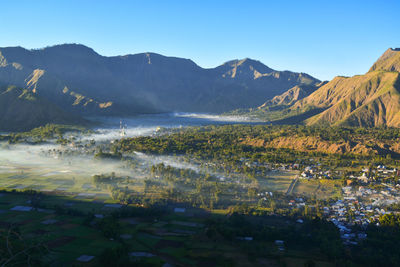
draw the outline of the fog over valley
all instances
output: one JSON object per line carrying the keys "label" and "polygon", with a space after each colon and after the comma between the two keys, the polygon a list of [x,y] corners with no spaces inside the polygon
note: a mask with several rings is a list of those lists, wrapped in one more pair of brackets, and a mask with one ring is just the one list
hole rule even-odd
{"label": "fog over valley", "polygon": [[[144,115],[130,118],[94,118],[101,126],[87,133],[67,132],[63,137],[72,141],[66,145],[57,144],[55,140],[49,140],[43,144],[9,144],[3,141],[0,145],[0,186],[11,189],[31,189],[48,192],[53,191],[73,193],[98,193],[102,195],[109,193],[108,188],[96,188],[93,182],[93,175],[111,175],[141,183],[145,179],[151,178],[150,170],[152,166],[161,164],[178,169],[186,169],[197,172],[205,171],[201,168],[202,162],[192,162],[179,156],[158,156],[137,152],[123,155],[127,160],[95,158],[96,153],[101,149],[107,150],[109,145],[119,139],[142,136],[150,136],[162,134],[168,134],[169,129],[173,129],[194,126],[213,124],[251,123],[250,118],[230,116],[221,116],[202,114],[171,113],[171,114]],[[220,172],[208,170],[211,174],[221,176]]]}

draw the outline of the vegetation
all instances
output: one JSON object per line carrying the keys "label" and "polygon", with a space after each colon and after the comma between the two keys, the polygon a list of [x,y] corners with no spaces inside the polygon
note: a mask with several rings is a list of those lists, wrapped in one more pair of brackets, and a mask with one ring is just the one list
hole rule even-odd
{"label": "vegetation", "polygon": [[[23,227],[24,241],[29,240],[27,247],[33,244],[30,238],[38,236],[34,233],[45,220],[67,221],[68,226],[55,223],[45,227],[52,233],[44,236],[45,249],[50,248],[51,240],[58,240],[61,244],[55,258],[45,259],[39,250],[32,253],[49,264],[55,264],[59,261],[74,263],[80,254],[94,255],[93,265],[113,258],[116,265],[160,266],[166,262],[178,265],[202,265],[212,262],[217,266],[232,265],[240,261],[254,266],[263,265],[263,259],[282,266],[293,258],[299,265],[312,266],[373,266],[384,258],[371,256],[373,251],[387,238],[395,248],[399,243],[397,230],[400,219],[395,215],[383,215],[379,221],[381,226],[377,228],[371,224],[366,231],[367,237],[356,246],[350,247],[343,243],[339,230],[334,224],[325,220],[323,208],[341,199],[341,189],[351,174],[355,175],[362,167],[369,166],[369,172],[376,170],[379,163],[395,167],[398,163],[395,142],[400,136],[400,130],[392,128],[365,129],[348,127],[325,128],[321,127],[256,125],[195,127],[147,137],[125,138],[110,144],[79,144],[97,160],[93,162],[120,164],[124,174],[111,172],[89,175],[89,184],[76,184],[75,178],[67,182],[86,192],[81,194],[70,190],[58,192],[62,197],[37,193],[33,190],[8,192],[1,196],[0,209],[7,211],[0,214],[0,221],[17,222]],[[352,150],[335,153],[325,152],[307,148],[296,150],[284,147],[271,147],[275,139],[290,138],[315,138],[332,145],[343,142],[365,144],[365,148],[381,142],[383,148],[372,153],[365,153]],[[294,178],[302,168],[320,163],[320,171],[330,171],[331,175],[308,181],[298,181]],[[29,134],[51,138],[61,133],[60,139],[66,133],[54,126],[47,126]],[[24,212],[10,210],[15,205],[25,206],[28,200],[33,209],[24,215],[14,216]],[[53,192],[66,183],[67,174],[60,174],[61,178],[54,178],[55,185]],[[50,152],[68,160],[68,149]],[[384,178],[386,183],[398,183],[397,173]],[[380,253],[386,257],[398,252],[393,248]],[[387,261],[389,266],[395,266],[399,263],[396,256]],[[78,251],[89,240],[98,244],[87,245],[90,250]],[[37,219],[25,226],[22,222],[30,216]],[[150,253],[145,256],[130,256],[132,252]],[[24,176],[24,182],[31,184],[29,175],[20,173]],[[173,164],[167,164],[169,156],[176,156]],[[74,229],[83,236],[78,236],[68,228]],[[185,210],[180,213],[174,210],[178,207]],[[103,197],[104,193],[110,194],[111,198]],[[53,210],[45,215],[42,210]]]}
{"label": "vegetation", "polygon": [[[280,94],[260,107],[251,111],[251,115],[274,121],[274,125],[235,125],[211,126],[159,131],[150,136],[123,139],[111,142],[82,141],[66,133],[86,131],[83,127],[68,125],[86,123],[83,119],[67,114],[56,105],[62,103],[70,111],[99,114],[105,112],[144,112],[146,103],[138,104],[140,98],[121,101],[121,95],[103,95],[111,101],[100,103],[86,95],[92,91],[91,82],[79,94],[70,90],[60,79],[82,63],[76,55],[86,55],[94,60],[99,56],[84,46],[66,45],[51,48],[65,68],[62,73],[50,65],[30,71],[31,62],[14,63],[10,73],[0,79],[16,78],[33,90],[10,86],[0,87],[0,130],[33,130],[0,135],[6,149],[17,143],[35,144],[50,142],[62,145],[60,149],[54,148],[38,152],[64,162],[62,170],[49,170],[52,163],[41,171],[37,166],[23,168],[10,165],[0,170],[1,184],[4,188],[0,193],[0,266],[76,265],[82,258],[94,266],[162,266],[166,263],[176,266],[275,266],[400,266],[400,204],[391,202],[399,196],[400,133],[399,126],[400,99],[399,54],[397,50],[388,50],[366,74],[352,77],[338,77],[326,84],[318,84],[317,80],[305,74],[274,71],[258,62],[249,59],[226,62],[217,72],[209,70],[206,78],[190,61],[169,58],[162,60],[167,67],[173,59],[174,70],[158,66],[161,56],[152,54],[138,55],[149,62],[146,72],[168,75],[135,75],[134,80],[122,70],[110,78],[124,85],[142,84],[145,89],[149,84],[165,87],[164,77],[175,77],[175,84],[190,84],[185,77],[201,77],[199,85],[213,89],[203,98],[196,97],[197,88],[184,95],[179,86],[172,91],[152,88],[169,108],[219,111],[248,106],[263,97]],[[116,59],[112,64],[126,70],[136,64],[132,57]],[[54,87],[49,101],[36,94],[36,85],[46,96],[47,86]],[[96,92],[108,92],[108,86],[96,77]],[[99,66],[91,66],[100,73],[108,68],[109,61],[103,60]],[[79,155],[80,168],[69,168],[73,155]],[[7,67],[7,49],[1,49],[2,67]],[[84,71],[74,78],[78,87],[88,81],[79,77]],[[233,95],[222,89],[227,86],[240,93]],[[48,59],[48,51],[45,47],[38,56]],[[263,90],[267,95],[254,88],[272,88],[271,81],[275,90]],[[188,101],[176,101],[176,95],[181,95]],[[353,126],[378,126],[382,128],[362,128]],[[134,109],[121,103],[135,103]],[[87,162],[95,163],[91,170]],[[53,78],[47,76],[51,72],[56,74]],[[286,123],[303,125],[281,125]]]}
{"label": "vegetation", "polygon": [[[153,137],[143,137],[122,139],[114,145],[116,150],[123,152],[139,151],[156,154],[186,154],[197,158],[223,160],[238,162],[242,158],[247,158],[264,162],[284,163],[301,161],[308,157],[326,156],[340,160],[345,159],[347,163],[351,159],[359,159],[366,158],[379,161],[385,159],[388,154],[393,158],[397,157],[400,151],[395,141],[400,137],[400,130],[396,128],[376,128],[328,127],[317,126],[313,127],[303,126],[270,126],[259,125],[255,126],[237,125],[217,126],[209,126],[200,128],[195,127],[168,135]],[[299,142],[297,147],[292,143],[286,146],[277,142],[285,138],[291,140],[301,140],[305,138],[315,138],[315,143],[328,144],[324,148],[310,145],[306,142]],[[330,151],[328,147],[343,144],[342,149]]]}
{"label": "vegetation", "polygon": [[64,144],[68,141],[63,137],[65,133],[70,132],[89,132],[85,127],[72,125],[47,124],[46,125],[35,128],[27,132],[16,133],[12,133],[3,135],[0,135],[0,140],[8,140],[8,143],[12,144],[19,143],[40,143],[44,142],[49,139],[57,139],[57,143]]}
{"label": "vegetation", "polygon": [[[216,214],[209,216],[202,212],[192,211],[193,215],[189,217],[171,213],[169,206],[157,205],[142,208],[131,205],[120,209],[106,211],[98,204],[69,200],[73,207],[65,207],[63,198],[43,194],[40,208],[48,210],[56,208],[57,213],[45,213],[36,211],[26,212],[10,211],[0,214],[0,220],[20,223],[30,218],[31,222],[22,224],[20,230],[23,234],[22,242],[29,244],[33,241],[41,240],[29,254],[30,265],[35,265],[35,259],[40,259],[40,264],[74,263],[76,258],[83,254],[96,256],[92,263],[105,264],[111,260],[115,260],[115,266],[161,266],[165,261],[179,265],[201,265],[207,262],[215,262],[217,266],[235,265],[235,257],[240,256],[242,263],[248,262],[254,266],[263,266],[254,259],[267,258],[274,262],[284,262],[286,256],[281,254],[274,244],[276,239],[285,240],[285,250],[298,252],[302,256],[288,256],[297,258],[301,263],[305,258],[315,262],[328,262],[335,261],[335,257],[343,256],[343,249],[336,227],[318,219],[308,220],[302,225],[288,224],[284,221],[293,220],[289,217],[282,217],[262,215],[253,216],[250,209],[238,207],[231,211],[228,217]],[[13,201],[13,205],[26,202],[34,193],[33,191],[8,193],[3,192],[2,200]],[[142,251],[153,254],[155,257],[131,259],[128,254],[135,251]],[[47,234],[38,239],[43,230],[39,230],[43,222],[50,219],[55,222],[44,227]],[[237,239],[244,236],[254,237],[253,241],[241,241]],[[97,219],[92,213],[106,214],[104,218]],[[142,223],[133,225],[127,222],[132,218]],[[176,234],[173,238],[159,234],[163,232]],[[47,257],[48,253],[56,253],[57,258]],[[14,258],[9,262],[15,266],[19,262]],[[133,236],[129,239],[123,239],[121,234]],[[320,252],[314,255],[306,251],[315,250]],[[27,260],[27,254],[22,254],[22,260]],[[0,204],[0,208],[6,208],[7,204]],[[81,246],[91,241],[91,246]],[[39,250],[38,244],[43,245]],[[305,248],[304,242],[308,244]]]}
{"label": "vegetation", "polygon": [[100,159],[120,159],[122,158],[122,154],[120,152],[112,153],[103,152],[103,151],[101,148],[98,153],[95,154],[95,158]]}

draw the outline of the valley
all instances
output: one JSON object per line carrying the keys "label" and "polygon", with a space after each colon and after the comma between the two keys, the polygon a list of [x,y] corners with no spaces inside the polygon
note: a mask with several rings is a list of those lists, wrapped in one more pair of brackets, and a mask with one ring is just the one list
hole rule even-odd
{"label": "valley", "polygon": [[[216,255],[222,256],[224,262],[232,262],[239,258],[244,266],[261,266],[266,262],[278,266],[286,263],[289,267],[311,261],[318,266],[333,266],[338,262],[345,262],[350,253],[360,265],[364,259],[358,258],[358,248],[371,249],[365,242],[372,231],[366,227],[373,223],[382,223],[393,211],[396,215],[399,198],[397,172],[390,169],[398,165],[397,149],[393,148],[393,157],[387,157],[378,149],[341,150],[327,151],[311,147],[308,143],[290,147],[277,145],[274,139],[303,136],[320,139],[333,145],[346,141],[354,146],[357,141],[376,143],[375,138],[382,142],[382,150],[400,137],[397,129],[319,128],[306,126],[269,126],[245,117],[224,117],[196,114],[176,113],[172,114],[146,115],[130,118],[95,118],[103,126],[90,129],[50,125],[24,133],[2,135],[0,159],[0,185],[2,192],[0,206],[0,222],[8,227],[22,229],[26,246],[34,251],[33,255],[51,264],[62,263],[96,265],[108,259],[135,262],[139,265],[159,266],[170,264],[180,266],[201,264],[208,261],[217,262]],[[316,223],[325,237],[336,240],[326,247],[320,247],[324,239],[313,239],[311,247],[298,247],[298,242],[306,242],[308,227]],[[262,229],[255,226],[259,220],[264,221]],[[383,163],[389,171],[384,172],[380,169]],[[209,251],[210,247],[219,248],[214,252]]]}
{"label": "valley", "polygon": [[[204,69],[189,60],[149,53],[105,58],[88,47],[72,44],[49,47],[41,50],[28,50],[21,48],[0,48],[0,131],[0,198],[0,238],[14,242],[15,252],[9,250],[6,258],[0,263],[5,265],[17,258],[32,264],[93,266],[115,264],[119,266],[184,266],[193,265],[232,266],[237,261],[243,266],[372,266],[398,252],[398,246],[387,248],[377,256],[369,251],[379,248],[383,239],[397,245],[400,226],[400,173],[397,169],[400,163],[399,94],[398,49],[387,49],[366,74],[349,77],[337,77],[330,81],[321,82],[307,74],[273,70],[260,62],[250,59],[229,61],[213,69]],[[390,258],[389,265],[397,266],[398,258]],[[112,82],[112,93],[107,90]]]}
{"label": "valley", "polygon": [[400,51],[399,18],[400,2],[395,0],[369,1],[150,1],[129,0],[113,1],[2,1],[2,22],[0,42],[0,267],[136,267],[400,267]]}

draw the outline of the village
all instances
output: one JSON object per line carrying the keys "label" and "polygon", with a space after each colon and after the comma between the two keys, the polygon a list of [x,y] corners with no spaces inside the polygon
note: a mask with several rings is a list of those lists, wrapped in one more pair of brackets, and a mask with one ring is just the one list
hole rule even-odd
{"label": "village", "polygon": [[[391,210],[390,205],[400,203],[400,186],[398,178],[400,172],[395,168],[390,168],[383,165],[378,165],[375,169],[363,168],[362,171],[345,177],[345,184],[342,188],[342,192],[343,198],[329,204],[329,205],[322,207],[324,217],[336,225],[339,229],[344,243],[350,245],[357,245],[358,241],[367,237],[364,231],[369,224],[373,223],[379,226],[379,217],[385,214],[398,213],[398,211]],[[321,164],[314,166],[306,166],[300,176],[300,179],[335,179],[334,172],[329,170],[325,171],[321,171]],[[300,203],[297,205],[304,205],[304,203]]]}
{"label": "village", "polygon": [[[266,203],[271,199],[276,199],[276,192],[284,194],[288,200],[284,208],[289,211],[295,208],[303,210],[307,209],[318,210],[322,217],[331,222],[339,229],[344,245],[355,245],[367,237],[366,230],[367,226],[371,224],[379,225],[379,219],[383,214],[398,213],[390,208],[392,204],[400,203],[400,188],[399,179],[400,171],[395,168],[388,167],[382,164],[375,166],[361,167],[357,170],[346,170],[333,168],[325,161],[312,158],[300,159],[288,164],[263,162],[243,157],[232,167],[229,162],[217,161],[212,162],[197,160],[190,158],[184,159],[215,174],[219,173],[216,177],[219,183],[227,185],[245,182],[242,188],[235,188],[235,195],[232,188],[227,190],[236,196],[235,200],[240,200],[251,191],[251,187],[258,186],[256,198]],[[62,146],[40,151],[43,156],[55,158],[66,158],[79,155],[86,156],[100,155],[105,159],[116,159],[117,151],[112,150],[114,142],[95,142],[95,140],[86,139],[80,140],[71,134],[67,139],[59,139],[55,141]],[[326,182],[333,182],[334,187],[338,186],[339,196],[327,193],[320,185]],[[314,193],[318,190],[320,194],[326,194],[328,200],[317,203],[309,200]],[[135,167],[138,177],[145,178],[145,174],[142,169],[139,176],[139,169]],[[125,136],[125,128],[121,126],[120,131],[121,138]],[[278,241],[278,250],[283,250],[285,246]],[[298,218],[295,223],[302,224],[305,218]],[[131,164],[136,166],[138,162],[130,160]],[[247,241],[253,237],[242,237]]]}

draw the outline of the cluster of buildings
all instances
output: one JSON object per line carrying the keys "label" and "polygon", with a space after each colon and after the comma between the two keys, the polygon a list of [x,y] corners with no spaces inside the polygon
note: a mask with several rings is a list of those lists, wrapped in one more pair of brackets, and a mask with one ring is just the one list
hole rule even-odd
{"label": "cluster of buildings", "polygon": [[[346,182],[347,186],[342,187],[343,198],[323,208],[323,213],[325,217],[339,228],[342,238],[345,244],[356,244],[361,239],[367,238],[365,232],[359,230],[356,232],[352,231],[354,224],[362,227],[357,229],[365,229],[368,224],[373,223],[379,225],[379,219],[382,215],[393,212],[388,210],[388,206],[395,203],[400,203],[400,183],[392,178],[400,175],[400,171],[395,168],[389,168],[383,165],[378,165],[375,169],[364,168],[358,173],[354,173],[346,178]],[[321,164],[313,166],[306,166],[299,176],[300,179],[334,179],[337,173],[322,168]]]}
{"label": "cluster of buildings", "polygon": [[[344,181],[345,186],[342,187],[342,198],[333,202],[320,206],[319,210],[327,220],[331,221],[339,230],[343,241],[347,245],[356,245],[361,240],[367,237],[365,230],[369,224],[374,224],[379,225],[379,218],[388,213],[398,213],[391,210],[390,205],[400,203],[400,183],[398,177],[400,173],[396,168],[389,168],[383,165],[380,165],[373,169],[364,168],[358,173],[354,172],[346,177]],[[298,177],[300,179],[338,179],[341,173],[330,170],[320,164],[313,166],[307,166],[303,169]],[[306,200],[297,196],[288,202],[288,206],[294,208],[301,208],[307,205]],[[272,196],[272,192],[264,192],[257,195],[259,199],[266,200]],[[315,208],[313,205],[308,207]]]}
{"label": "cluster of buildings", "polygon": [[328,179],[332,178],[332,172],[329,170],[324,171],[319,168],[320,165],[316,165],[318,166],[308,166],[304,168],[303,172],[301,172],[300,177],[302,179]]}
{"label": "cluster of buildings", "polygon": [[324,215],[339,228],[343,241],[347,244],[357,244],[358,240],[366,238],[366,233],[362,230],[355,232],[352,230],[354,225],[358,225],[362,227],[357,229],[365,229],[371,222],[379,225],[379,217],[387,213],[391,213],[387,207],[391,204],[396,203],[400,203],[400,192],[397,188],[387,184],[381,183],[384,187],[381,189],[375,189],[364,186],[348,186],[342,187],[343,195],[343,199],[331,204],[330,207],[324,207]]}

